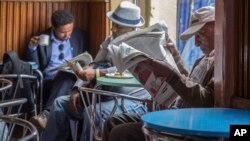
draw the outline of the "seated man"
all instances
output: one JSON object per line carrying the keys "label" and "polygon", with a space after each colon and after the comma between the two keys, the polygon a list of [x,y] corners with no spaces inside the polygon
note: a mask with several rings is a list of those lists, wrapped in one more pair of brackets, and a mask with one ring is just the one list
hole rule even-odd
{"label": "seated man", "polygon": [[[40,68],[38,69],[42,71],[44,78],[44,88],[43,97],[44,104],[46,104],[44,113],[39,114],[37,118],[32,118],[31,120],[38,128],[40,130],[44,129],[46,122],[46,116],[48,116],[48,112],[47,112],[54,101],[54,99],[60,96],[69,94],[76,79],[75,75],[53,69],[54,68],[59,66],[65,62],[65,60],[68,60],[82,53],[87,50],[88,46],[87,47],[87,42],[86,33],[79,29],[74,28],[74,17],[68,12],[64,10],[57,10],[52,14],[51,21],[52,27],[36,35],[31,38],[27,49],[27,53],[28,61],[36,62]],[[38,44],[39,40],[39,35],[43,34],[49,35],[49,46],[42,46]]]}
{"label": "seated man", "polygon": [[[112,66],[112,61],[110,56],[109,56],[107,48],[110,42],[115,38],[123,34],[136,30],[136,28],[141,26],[144,24],[144,20],[140,15],[140,8],[132,3],[127,1],[122,1],[115,11],[111,11],[107,13],[108,18],[112,21],[112,35],[108,38],[101,44],[100,49],[97,55],[94,60],[96,65],[87,67],[77,73],[77,74],[82,80],[93,81],[96,77],[103,76],[109,72],[115,72],[116,68]],[[63,141],[69,138],[69,124],[71,120],[78,119],[83,119],[83,131],[81,135],[81,141],[89,141],[90,136],[89,132],[90,128],[90,122],[86,114],[86,109],[82,106],[80,97],[78,89],[74,88],[71,93],[71,96],[63,96],[56,99],[50,113],[47,126],[44,132],[44,141],[55,141],[53,140]],[[130,112],[145,113],[146,111],[145,107],[140,103],[130,100],[125,100],[125,106],[126,110]],[[114,102],[114,100],[108,98],[103,100],[102,105],[103,106],[102,113],[104,120],[106,119],[111,110],[111,106]],[[127,93],[138,88],[118,87],[110,87],[106,86],[101,89],[117,92]],[[111,65],[111,67],[105,68],[101,68],[98,64],[102,62],[106,62],[106,64]],[[136,96],[143,97],[149,97],[148,93],[144,90]],[[122,113],[120,106],[118,107],[116,112]],[[80,83],[84,81],[76,81]],[[77,86],[82,86],[78,84]]]}
{"label": "seated man", "polygon": [[[174,90],[178,96],[175,102],[172,106],[172,108],[195,107],[212,107],[214,104],[214,84],[213,80],[214,74],[214,20],[215,11],[214,7],[208,7],[201,8],[194,12],[191,17],[191,26],[179,37],[183,40],[188,40],[191,36],[195,35],[195,44],[200,47],[204,54],[205,55],[198,59],[194,65],[192,70],[188,77],[180,74],[174,69],[169,65],[161,65],[161,61],[152,60],[148,60],[140,62],[136,67],[140,67],[142,65],[150,65],[155,75],[161,74],[161,77],[166,77],[166,81]],[[106,120],[104,130],[105,132],[103,140],[106,141],[145,141],[144,135],[142,131],[142,123],[140,119],[140,115],[122,114],[118,114],[113,116]],[[167,46],[174,57],[176,62],[180,61],[179,55],[176,49],[172,46]],[[165,69],[158,70],[159,66]],[[180,71],[181,70],[185,67],[181,67]]]}

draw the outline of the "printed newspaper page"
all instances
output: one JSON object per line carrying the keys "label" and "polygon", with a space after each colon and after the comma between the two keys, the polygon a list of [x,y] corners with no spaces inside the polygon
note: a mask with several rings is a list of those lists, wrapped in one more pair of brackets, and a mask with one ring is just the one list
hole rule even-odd
{"label": "printed newspaper page", "polygon": [[155,59],[160,60],[166,63],[171,65],[178,73],[179,71],[171,53],[166,49],[166,51],[163,47],[166,43],[168,39],[167,28],[166,24],[164,22],[160,22],[150,27],[132,32],[127,33],[118,37],[114,40],[113,40],[111,44],[108,48],[111,55],[113,61],[119,72],[122,72],[127,69],[140,81],[146,90],[148,90],[152,97],[157,103],[165,106],[169,106],[177,96],[177,95],[170,85],[165,81],[167,77],[161,76],[156,76],[151,67],[145,64],[138,66],[138,63],[148,59]]}
{"label": "printed newspaper page", "polygon": [[151,95],[153,100],[154,100],[159,104],[163,106],[167,107],[174,101],[177,96],[177,95],[170,85],[165,81],[166,79],[166,77],[162,76],[156,76],[154,72],[151,70],[153,70],[150,65],[140,63],[140,65],[135,65],[135,66],[130,68],[129,70],[134,76],[137,80],[139,80],[144,87]]}
{"label": "printed newspaper page", "polygon": [[87,52],[85,52],[69,60],[65,60],[65,63],[55,68],[53,68],[53,70],[58,69],[58,70],[67,72],[72,73],[74,74],[74,70],[73,72],[74,68],[76,70],[80,68],[79,66],[83,67],[84,66],[89,65],[93,60],[92,56]]}
{"label": "printed newspaper page", "polygon": [[176,68],[178,72],[178,69],[173,58],[171,53],[167,50],[162,47],[166,44],[166,43],[168,39],[167,26],[162,20],[161,22],[155,24],[147,28],[141,29],[133,32],[129,32],[125,34],[118,37],[112,41],[112,44],[115,45],[119,46],[121,43],[125,43],[130,46],[141,52],[142,52],[148,55],[152,58],[156,59],[161,60],[170,64]]}
{"label": "printed newspaper page", "polygon": [[161,76],[156,76],[154,72],[152,71],[154,70],[150,65],[141,63],[140,62],[150,59],[149,55],[139,51],[132,47],[124,43],[123,43],[118,46],[114,45],[109,46],[108,49],[113,61],[119,72],[123,72],[127,68],[133,75],[144,87],[151,95],[153,99],[154,100],[159,104],[163,105],[167,107],[177,96],[176,94],[170,85],[165,81],[167,77]]}

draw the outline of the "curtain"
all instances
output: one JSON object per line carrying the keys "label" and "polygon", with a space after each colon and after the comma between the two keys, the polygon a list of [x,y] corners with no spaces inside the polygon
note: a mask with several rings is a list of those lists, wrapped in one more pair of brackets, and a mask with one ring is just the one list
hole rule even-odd
{"label": "curtain", "polygon": [[195,46],[194,41],[194,37],[190,38],[189,40],[185,41],[180,40],[179,37],[181,34],[183,32],[188,28],[190,19],[190,16],[192,12],[204,6],[210,5],[214,6],[215,2],[215,0],[178,0],[177,7],[177,32],[176,45],[181,55],[185,65],[186,69],[190,70],[192,68],[194,61],[202,55],[202,53],[199,48]]}

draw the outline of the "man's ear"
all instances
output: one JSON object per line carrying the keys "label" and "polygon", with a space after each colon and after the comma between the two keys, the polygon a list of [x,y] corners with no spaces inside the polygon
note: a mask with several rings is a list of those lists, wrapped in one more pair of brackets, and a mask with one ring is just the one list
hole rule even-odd
{"label": "man's ear", "polygon": [[55,34],[55,30],[54,26],[51,26],[51,28],[54,34]]}

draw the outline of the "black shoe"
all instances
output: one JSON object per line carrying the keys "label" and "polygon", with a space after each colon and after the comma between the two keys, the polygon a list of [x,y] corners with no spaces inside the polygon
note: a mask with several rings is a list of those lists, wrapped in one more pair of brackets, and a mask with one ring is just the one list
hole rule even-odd
{"label": "black shoe", "polygon": [[31,118],[30,121],[30,122],[36,126],[38,131],[41,132],[44,130],[47,124],[47,121],[48,113],[45,113],[49,111],[47,111],[45,112],[44,112],[38,115]]}

